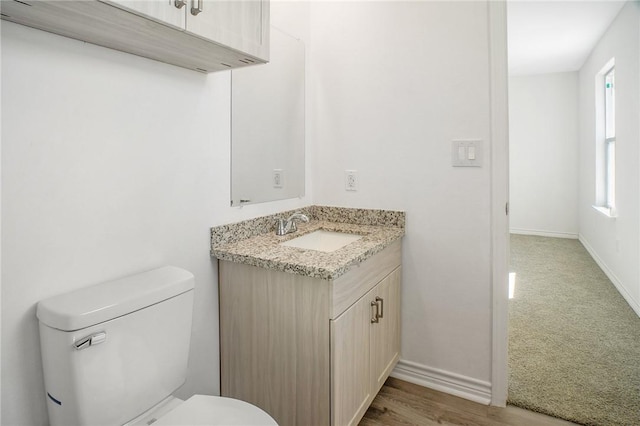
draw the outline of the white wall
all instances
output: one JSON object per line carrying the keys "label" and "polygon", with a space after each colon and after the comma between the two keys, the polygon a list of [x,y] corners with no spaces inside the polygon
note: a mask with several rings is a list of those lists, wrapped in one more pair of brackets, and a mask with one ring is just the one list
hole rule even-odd
{"label": "white wall", "polygon": [[[2,26],[2,322],[2,425],[46,425],[47,421],[35,306],[38,300],[70,290],[170,263],[191,270],[196,276],[194,323],[189,376],[179,395],[219,393],[217,265],[209,256],[209,227],[310,204],[310,185],[305,198],[236,208],[230,208],[229,155],[230,83],[229,72],[205,75],[5,22]],[[308,5],[275,3],[272,8],[272,24],[308,38]]]}
{"label": "white wall", "polygon": [[578,238],[578,214],[577,210],[578,188],[578,93],[578,72],[568,72],[510,77],[509,82],[509,120],[510,132],[509,139],[510,161],[510,225],[511,232],[561,237]]}
{"label": "white wall", "polygon": [[[403,245],[402,357],[401,366],[413,381],[434,386],[439,377],[449,384],[459,383],[488,397],[491,376],[490,175],[490,121],[487,4],[483,2],[318,2],[311,5],[311,32],[313,101],[312,120],[314,143],[314,203],[369,208],[398,209],[407,211],[407,230]],[[484,168],[452,168],[451,163],[451,140],[457,138],[482,138],[485,144]],[[359,175],[359,191],[346,193],[344,186],[344,169],[356,169]]]}
{"label": "white wall", "polygon": [[[639,59],[640,55],[639,26],[640,5],[636,2],[628,2],[594,49],[580,71],[579,78],[579,112],[580,122],[579,219],[580,239],[634,309],[640,316],[640,272],[638,268],[640,236],[638,219],[640,215],[639,201],[640,193],[639,155],[640,130],[637,124],[640,113],[640,72]],[[592,208],[595,201],[595,151],[596,147],[595,132],[595,76],[611,58],[615,58],[616,77],[616,198],[618,217],[612,220]]]}

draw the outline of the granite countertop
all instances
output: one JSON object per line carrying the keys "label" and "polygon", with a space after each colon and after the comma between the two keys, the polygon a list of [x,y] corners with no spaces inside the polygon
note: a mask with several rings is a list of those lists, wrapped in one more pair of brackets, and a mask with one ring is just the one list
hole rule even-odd
{"label": "granite countertop", "polygon": [[[311,218],[310,223],[298,223],[298,231],[279,237],[272,231],[235,240],[230,238],[214,238],[214,234],[217,230],[224,229],[228,235],[229,232],[242,233],[236,229],[230,229],[229,225],[212,229],[211,255],[220,259],[322,279],[333,280],[344,274],[353,266],[369,258],[394,242],[402,238],[404,234],[404,212],[397,212],[362,210],[357,212],[368,212],[369,217],[376,212],[383,212],[387,217],[392,216],[394,220],[389,224],[376,220],[356,220],[363,215],[352,215],[345,217],[326,214],[326,207],[319,208],[323,214],[315,214],[317,210],[305,211]],[[281,243],[320,229],[362,235],[364,237],[333,252],[324,252],[280,245]],[[350,213],[357,209],[341,209]],[[400,220],[395,215],[401,215]]]}

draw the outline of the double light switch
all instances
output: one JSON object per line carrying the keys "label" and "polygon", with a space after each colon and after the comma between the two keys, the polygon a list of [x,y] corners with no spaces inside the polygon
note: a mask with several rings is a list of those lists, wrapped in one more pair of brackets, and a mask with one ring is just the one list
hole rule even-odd
{"label": "double light switch", "polygon": [[470,139],[466,140],[452,140],[452,166],[457,167],[481,167],[483,155],[482,148],[482,140],[476,139]]}

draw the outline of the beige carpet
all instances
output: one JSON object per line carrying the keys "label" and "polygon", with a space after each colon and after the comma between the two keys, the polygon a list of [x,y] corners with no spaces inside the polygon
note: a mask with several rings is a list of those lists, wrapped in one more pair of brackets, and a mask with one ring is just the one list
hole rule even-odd
{"label": "beige carpet", "polygon": [[640,426],[640,319],[577,240],[511,235],[511,271],[516,273],[514,298],[509,301],[509,404],[587,425],[609,426],[614,425]]}

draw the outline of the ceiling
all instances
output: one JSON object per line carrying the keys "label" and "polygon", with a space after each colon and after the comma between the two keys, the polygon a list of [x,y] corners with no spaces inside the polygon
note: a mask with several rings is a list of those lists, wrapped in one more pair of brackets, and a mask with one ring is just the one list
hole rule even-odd
{"label": "ceiling", "polygon": [[597,42],[617,15],[625,2],[616,0],[602,1],[565,1],[507,0],[509,71],[511,75],[520,75],[575,71],[579,70]]}

